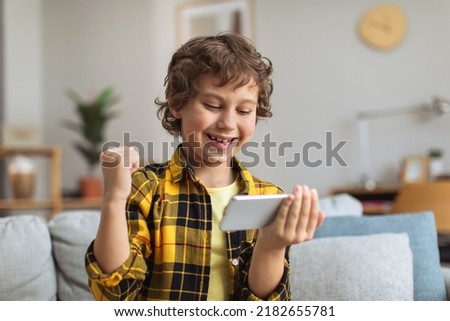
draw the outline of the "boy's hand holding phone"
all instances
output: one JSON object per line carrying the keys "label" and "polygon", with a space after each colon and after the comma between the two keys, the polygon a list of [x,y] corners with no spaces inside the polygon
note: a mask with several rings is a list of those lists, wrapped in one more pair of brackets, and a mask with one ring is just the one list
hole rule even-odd
{"label": "boy's hand holding phone", "polygon": [[266,251],[282,249],[289,245],[297,244],[312,239],[315,231],[323,222],[325,215],[319,208],[319,198],[316,190],[303,185],[297,185],[294,189],[293,193],[283,200],[274,221],[265,227],[259,230],[258,240],[259,246],[263,246]]}

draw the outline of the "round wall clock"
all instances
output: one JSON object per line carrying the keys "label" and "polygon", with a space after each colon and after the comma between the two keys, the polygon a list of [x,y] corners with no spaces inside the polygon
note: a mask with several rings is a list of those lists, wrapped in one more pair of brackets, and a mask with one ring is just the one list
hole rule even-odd
{"label": "round wall clock", "polygon": [[383,4],[385,5],[380,5],[367,12],[362,18],[358,26],[358,32],[361,38],[365,43],[374,48],[383,50],[388,49],[392,49],[402,42],[406,34],[407,24],[405,14],[401,8],[392,4]]}

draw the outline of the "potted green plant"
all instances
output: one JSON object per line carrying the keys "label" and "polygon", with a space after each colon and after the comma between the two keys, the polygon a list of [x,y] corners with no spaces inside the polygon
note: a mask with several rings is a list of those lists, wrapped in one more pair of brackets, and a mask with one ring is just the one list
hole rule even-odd
{"label": "potted green plant", "polygon": [[88,166],[88,174],[80,180],[80,186],[81,192],[84,197],[97,197],[101,195],[100,179],[93,174],[98,165],[102,145],[105,141],[104,136],[105,127],[109,121],[117,116],[117,112],[110,109],[110,107],[116,104],[120,99],[112,87],[107,87],[94,96],[89,99],[85,99],[72,89],[67,89],[65,94],[73,103],[79,117],[79,121],[65,120],[63,125],[67,128],[76,132],[82,137],[83,141],[78,141],[74,143],[75,149],[79,151],[82,156],[86,161]]}

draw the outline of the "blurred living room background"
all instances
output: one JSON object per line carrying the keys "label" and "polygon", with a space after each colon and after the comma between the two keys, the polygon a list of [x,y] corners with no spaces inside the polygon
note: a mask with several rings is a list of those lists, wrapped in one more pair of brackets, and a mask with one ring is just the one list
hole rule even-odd
{"label": "blurred living room background", "polygon": [[[449,116],[429,113],[437,96],[445,107],[450,96],[450,2],[445,0],[394,0],[389,3],[401,9],[405,19],[404,34],[395,46],[385,49],[376,48],[365,42],[358,31],[363,17],[383,2],[375,0],[245,0],[241,1],[147,0],[2,0],[1,15],[1,67],[2,177],[2,212],[26,208],[29,204],[13,199],[9,169],[18,149],[33,160],[36,176],[32,200],[45,199],[52,195],[62,199],[50,205],[42,203],[34,208],[49,206],[57,209],[99,207],[99,200],[80,200],[79,180],[87,173],[89,165],[73,144],[81,137],[64,126],[64,120],[78,121],[79,116],[73,102],[65,95],[69,87],[88,100],[110,86],[120,98],[111,108],[116,115],[106,123],[104,141],[140,143],[145,149],[146,161],[165,161],[173,150],[173,138],[165,132],[156,116],[155,98],[164,96],[163,82],[171,55],[190,35],[214,30],[214,24],[237,12],[238,21],[224,23],[252,39],[261,53],[272,60],[274,68],[273,118],[259,122],[254,140],[259,144],[240,157],[248,161],[253,173],[277,184],[289,192],[295,184],[305,184],[317,188],[322,197],[346,191],[366,201],[368,211],[384,211],[401,189],[403,183],[427,183],[432,179],[446,180],[450,171]],[[429,169],[435,156],[439,158],[438,174],[431,176]],[[361,119],[361,115],[373,115],[373,111],[380,111],[380,116]],[[12,204],[25,204],[15,208]]]}

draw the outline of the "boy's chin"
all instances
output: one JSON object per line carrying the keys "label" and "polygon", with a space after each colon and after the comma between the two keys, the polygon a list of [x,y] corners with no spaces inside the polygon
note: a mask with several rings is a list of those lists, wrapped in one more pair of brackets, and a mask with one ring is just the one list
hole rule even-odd
{"label": "boy's chin", "polygon": [[223,155],[218,156],[220,155],[215,156],[213,155],[209,155],[208,157],[204,159],[204,163],[212,165],[214,167],[219,166],[225,163],[228,164],[230,163],[232,158],[231,156]]}

